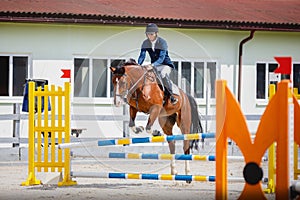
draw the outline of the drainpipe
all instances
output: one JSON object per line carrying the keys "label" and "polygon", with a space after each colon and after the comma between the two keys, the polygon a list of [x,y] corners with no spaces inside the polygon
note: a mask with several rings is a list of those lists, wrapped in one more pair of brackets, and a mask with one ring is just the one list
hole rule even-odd
{"label": "drainpipe", "polygon": [[242,62],[243,46],[244,44],[253,38],[255,30],[251,30],[250,35],[246,38],[241,41],[239,45],[239,65],[238,82],[238,100],[240,104],[241,102],[241,84],[242,80],[241,82],[242,76]]}

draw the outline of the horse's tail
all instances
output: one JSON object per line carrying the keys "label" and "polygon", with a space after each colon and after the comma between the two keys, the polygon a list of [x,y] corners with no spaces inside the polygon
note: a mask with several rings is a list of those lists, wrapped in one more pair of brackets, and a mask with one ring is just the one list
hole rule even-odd
{"label": "horse's tail", "polygon": [[[202,125],[200,119],[200,117],[198,111],[198,107],[196,102],[194,98],[188,94],[187,95],[190,104],[191,110],[191,116],[192,124],[191,122],[190,132],[193,133],[202,133],[203,131]],[[196,148],[194,149],[198,150],[198,146],[199,140],[192,140],[190,143],[190,147],[191,149]]]}

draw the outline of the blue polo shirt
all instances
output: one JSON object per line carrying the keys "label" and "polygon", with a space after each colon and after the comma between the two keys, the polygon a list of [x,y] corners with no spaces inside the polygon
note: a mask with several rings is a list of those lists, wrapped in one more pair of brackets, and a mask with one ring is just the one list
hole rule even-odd
{"label": "blue polo shirt", "polygon": [[163,39],[159,37],[158,37],[156,42],[155,44],[154,51],[152,48],[152,44],[150,40],[148,39],[144,40],[142,44],[141,51],[138,60],[138,64],[140,65],[143,63],[146,56],[146,52],[148,52],[151,59],[151,62],[153,66],[166,65],[170,66],[171,68],[175,68],[173,63],[170,58],[168,54],[168,49],[167,42]]}

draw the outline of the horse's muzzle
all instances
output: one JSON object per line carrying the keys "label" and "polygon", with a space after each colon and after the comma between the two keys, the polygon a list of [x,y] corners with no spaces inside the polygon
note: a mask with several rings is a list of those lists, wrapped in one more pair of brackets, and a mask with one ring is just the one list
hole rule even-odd
{"label": "horse's muzzle", "polygon": [[128,103],[127,98],[127,93],[126,93],[122,95],[116,95],[114,99],[114,102],[115,106],[119,107],[120,106],[124,104],[124,103]]}
{"label": "horse's muzzle", "polygon": [[116,95],[114,99],[114,103],[116,107],[119,107],[123,105],[124,103],[124,98],[123,100],[122,96]]}

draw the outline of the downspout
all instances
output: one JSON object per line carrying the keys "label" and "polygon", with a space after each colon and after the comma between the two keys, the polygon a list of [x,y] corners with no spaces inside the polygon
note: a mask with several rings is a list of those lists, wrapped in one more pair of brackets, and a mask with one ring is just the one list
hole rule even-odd
{"label": "downspout", "polygon": [[242,74],[242,63],[243,45],[247,42],[253,38],[255,30],[251,30],[250,35],[246,38],[241,41],[239,45],[239,65],[238,82],[238,102],[241,103],[241,90]]}

